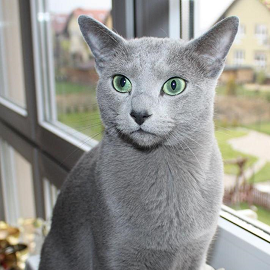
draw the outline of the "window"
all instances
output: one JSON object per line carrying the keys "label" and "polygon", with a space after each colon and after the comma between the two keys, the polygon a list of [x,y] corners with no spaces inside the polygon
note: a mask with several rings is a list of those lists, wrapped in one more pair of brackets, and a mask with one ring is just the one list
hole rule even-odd
{"label": "window", "polygon": [[261,52],[255,52],[254,61],[255,59],[255,66],[260,69],[265,69],[267,66],[267,58],[265,53]]}
{"label": "window", "polygon": [[261,24],[256,24],[255,29],[255,36],[258,40],[260,44],[265,45],[269,44],[268,43],[268,32],[267,25]]}
{"label": "window", "polygon": [[[261,202],[266,198],[270,199],[270,194],[267,190],[270,186],[270,170],[270,154],[262,154],[270,143],[270,134],[267,128],[270,124],[269,112],[269,94],[264,91],[270,90],[269,80],[270,72],[268,63],[269,59],[265,55],[269,53],[269,48],[264,51],[257,52],[257,40],[253,40],[254,33],[248,31],[247,25],[255,25],[255,36],[260,39],[265,39],[268,34],[266,25],[260,23],[261,18],[257,16],[248,16],[248,14],[259,14],[269,20],[269,9],[259,1],[240,1],[223,1],[222,5],[213,1],[199,1],[205,4],[197,6],[199,14],[195,19],[200,27],[208,29],[218,21],[229,16],[238,16],[241,22],[237,38],[242,40],[234,43],[227,57],[225,69],[221,75],[217,89],[215,108],[216,112],[214,118],[216,130],[216,136],[224,161],[224,183],[225,189],[224,204],[235,210],[234,214],[240,217],[246,217],[253,225],[262,229],[266,228],[270,229],[270,204]],[[198,28],[197,35],[203,31]]]}
{"label": "window", "polygon": [[245,25],[241,24],[239,26],[238,32],[235,39],[235,43],[241,43],[241,42],[244,37],[246,32],[246,28]]}
{"label": "window", "polygon": [[32,170],[31,164],[7,143],[6,141],[0,140],[1,158],[1,172],[2,185],[4,204],[4,209],[7,223],[17,226],[19,218],[36,218],[35,205]]}
{"label": "window", "polygon": [[81,132],[96,140],[100,140],[103,130],[99,114],[95,90],[98,78],[95,68],[95,61],[89,49],[82,36],[77,22],[79,15],[84,14],[92,17],[106,25],[108,27],[112,29],[111,0],[102,1],[102,3],[79,1],[74,2],[60,1],[45,0],[38,3],[34,12],[38,14],[37,21],[38,35],[37,43],[38,53],[37,58],[39,63],[44,62],[43,68],[39,69],[41,106],[44,110],[40,112],[43,118],[42,121],[48,122],[64,130],[71,135],[75,137]]}
{"label": "window", "polygon": [[[0,20],[1,24],[0,31],[0,81],[1,86],[0,91],[0,102],[7,104],[6,100],[7,101],[14,103],[22,108],[26,108],[25,91],[25,85],[23,71],[23,66],[22,49],[21,45],[22,41],[21,36],[21,30],[19,6],[17,0],[4,0],[0,2]],[[12,12],[3,12],[9,10]]]}
{"label": "window", "polygon": [[234,53],[234,64],[238,66],[243,65],[245,58],[244,51],[240,50],[236,50]]}
{"label": "window", "polygon": [[[248,25],[260,25],[259,16],[252,17],[243,15],[239,10],[249,14],[265,6],[258,1],[248,0],[256,3],[252,10],[243,9],[243,0],[235,1],[234,5],[231,0],[222,1],[206,0],[133,0],[76,1],[70,0],[61,1],[45,0],[1,0],[0,5],[0,181],[0,219],[15,224],[18,217],[34,217],[50,220],[52,209],[58,193],[68,173],[84,152],[96,145],[103,131],[95,98],[95,88],[97,80],[93,58],[78,30],[76,18],[80,13],[89,14],[127,38],[149,36],[180,38],[189,40],[207,30],[217,21],[225,16],[238,15],[242,23],[238,36],[242,40],[231,49],[227,59],[227,64],[217,87],[215,120],[217,137],[225,163],[225,192],[223,212],[219,222],[220,233],[218,237],[218,254],[210,263],[217,268],[254,270],[256,267],[249,262],[259,262],[260,270],[268,269],[269,264],[265,263],[270,257],[263,245],[268,241],[269,209],[265,203],[268,199],[269,175],[269,156],[266,150],[269,143],[269,79],[268,48],[254,48],[257,43],[253,33],[249,33]],[[267,28],[257,29],[254,35],[267,36]],[[235,255],[242,253],[247,254],[244,263],[241,257],[228,254],[226,247]],[[27,195],[27,201],[22,204],[17,203],[24,200]],[[232,257],[235,266],[230,265]],[[13,80],[15,72],[17,80]]]}
{"label": "window", "polygon": [[45,220],[49,221],[52,217],[52,211],[58,196],[59,191],[56,187],[55,185],[51,184],[51,182],[45,178],[46,179],[43,179],[44,186],[44,190],[45,208]]}

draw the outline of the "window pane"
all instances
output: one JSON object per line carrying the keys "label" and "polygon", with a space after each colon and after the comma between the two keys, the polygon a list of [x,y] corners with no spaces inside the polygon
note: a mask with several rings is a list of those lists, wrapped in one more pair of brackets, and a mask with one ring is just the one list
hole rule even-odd
{"label": "window pane", "polygon": [[0,3],[0,95],[5,98],[19,106],[24,108],[26,107],[25,94],[24,78],[23,69],[22,46],[20,27],[19,0],[1,0]]}
{"label": "window pane", "polygon": [[36,217],[35,208],[34,190],[33,185],[32,171],[32,167],[30,163],[15,150],[7,142],[0,140],[1,168],[1,175],[3,191],[3,195],[5,212],[6,222],[17,227],[19,218],[27,219]]}
{"label": "window pane", "polygon": [[48,221],[49,222],[52,216],[53,208],[56,202],[57,197],[59,193],[59,191],[49,180],[45,179],[43,181],[44,185],[44,189],[45,207],[45,213],[46,221]]}
{"label": "window pane", "polygon": [[234,15],[240,17],[240,27],[235,41],[227,57],[226,65],[218,83],[215,105],[216,136],[223,156],[225,172],[224,178],[225,190],[224,203],[237,211],[239,215],[248,216],[261,226],[270,225],[270,51],[269,42],[270,16],[269,7],[270,1],[241,0],[237,1],[227,0],[222,1],[208,0],[196,1],[196,6],[199,16],[195,17],[197,28],[195,34],[198,36],[222,18]]}
{"label": "window pane", "polygon": [[[45,119],[54,124],[64,128],[64,124],[97,140],[101,139],[103,129],[99,115],[95,89],[98,80],[98,76],[95,70],[95,61],[89,49],[82,36],[77,22],[79,15],[84,14],[92,17],[100,21],[110,28],[112,28],[111,7],[111,0],[99,1],[62,1],[44,0],[42,5],[38,6],[39,10],[43,9],[43,13],[39,13],[39,26],[41,30],[40,45],[43,49],[40,55],[41,61],[45,64],[42,71],[43,79],[43,90],[45,103]],[[70,134],[75,135],[79,132],[65,128]],[[43,28],[46,23],[46,30]]]}

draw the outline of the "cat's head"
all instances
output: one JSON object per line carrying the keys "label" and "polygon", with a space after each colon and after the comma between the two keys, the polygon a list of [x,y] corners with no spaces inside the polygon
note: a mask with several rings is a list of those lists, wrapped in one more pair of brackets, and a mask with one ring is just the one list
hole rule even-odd
{"label": "cat's head", "polygon": [[152,37],[128,40],[124,39],[97,21],[87,16],[79,16],[79,23],[82,33],[96,60],[96,68],[100,78],[97,89],[97,96],[102,119],[108,132],[131,142],[140,147],[152,147],[160,144],[173,145],[212,123],[215,88],[218,78],[224,67],[224,62],[238,29],[239,21],[237,17],[229,17],[216,24],[213,28],[199,38],[186,42],[182,40],[151,38]]}

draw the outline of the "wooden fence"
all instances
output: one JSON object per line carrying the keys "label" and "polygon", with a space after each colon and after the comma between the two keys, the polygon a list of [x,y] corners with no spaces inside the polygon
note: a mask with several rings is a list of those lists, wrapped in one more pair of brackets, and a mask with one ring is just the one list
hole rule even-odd
{"label": "wooden fence", "polygon": [[254,204],[265,208],[270,210],[270,193],[259,191],[255,186],[251,184],[244,183],[244,184],[240,186],[237,190],[234,188],[229,189],[225,190],[224,195],[223,202],[228,205],[233,204],[244,202],[246,202],[250,205]]}

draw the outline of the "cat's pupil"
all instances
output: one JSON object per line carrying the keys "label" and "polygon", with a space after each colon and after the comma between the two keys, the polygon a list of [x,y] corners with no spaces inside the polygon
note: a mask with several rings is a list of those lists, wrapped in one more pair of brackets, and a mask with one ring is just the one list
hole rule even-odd
{"label": "cat's pupil", "polygon": [[171,83],[171,87],[174,91],[176,87],[176,81],[174,79]]}
{"label": "cat's pupil", "polygon": [[126,81],[125,77],[123,77],[120,79],[120,83],[121,87],[124,87],[126,83]]}

